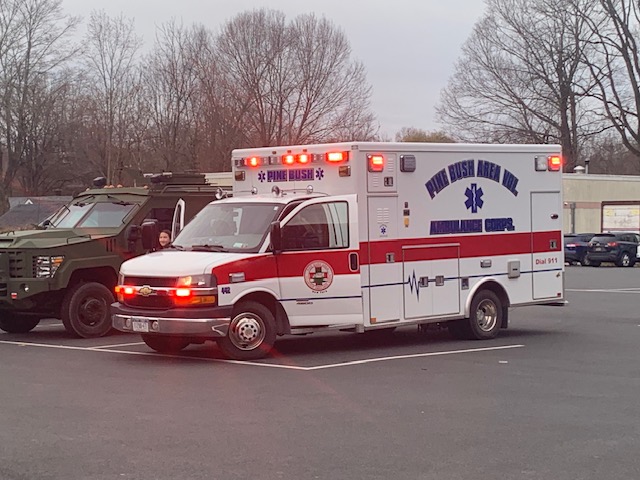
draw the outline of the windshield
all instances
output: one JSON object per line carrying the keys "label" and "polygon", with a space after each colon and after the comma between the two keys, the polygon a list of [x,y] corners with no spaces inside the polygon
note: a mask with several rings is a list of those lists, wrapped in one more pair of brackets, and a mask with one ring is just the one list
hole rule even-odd
{"label": "windshield", "polygon": [[120,202],[94,203],[79,203],[62,207],[54,216],[51,220],[51,225],[56,228],[74,228],[117,227],[122,225],[124,219],[132,210],[137,205]]}
{"label": "windshield", "polygon": [[242,204],[238,203],[228,204],[216,202],[207,206],[192,219],[179,234],[173,243],[177,248],[210,250],[215,251],[257,251],[262,244],[265,237],[269,230],[270,223],[275,219],[283,206],[275,204],[250,203]]}

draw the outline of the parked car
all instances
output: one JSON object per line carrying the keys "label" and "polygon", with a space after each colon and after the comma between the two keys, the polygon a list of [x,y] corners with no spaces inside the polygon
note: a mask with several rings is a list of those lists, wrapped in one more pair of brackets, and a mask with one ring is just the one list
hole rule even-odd
{"label": "parked car", "polygon": [[578,233],[574,234],[570,234],[564,235],[564,247],[565,261],[572,265],[578,263],[584,266],[588,265],[587,253],[588,251],[589,241],[597,234],[593,233]]}
{"label": "parked car", "polygon": [[587,260],[592,266],[597,267],[603,262],[612,262],[621,267],[633,267],[638,258],[638,245],[640,242],[640,235],[635,233],[625,232],[609,232],[595,235],[590,241],[587,256]]}

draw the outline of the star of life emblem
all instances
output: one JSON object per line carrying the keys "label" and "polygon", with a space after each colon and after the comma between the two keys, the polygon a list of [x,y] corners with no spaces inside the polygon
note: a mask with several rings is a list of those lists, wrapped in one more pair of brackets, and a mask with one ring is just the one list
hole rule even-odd
{"label": "star of life emblem", "polygon": [[331,285],[334,275],[332,267],[326,262],[318,260],[310,262],[305,268],[303,273],[303,277],[306,284],[311,290],[318,292],[326,290]]}

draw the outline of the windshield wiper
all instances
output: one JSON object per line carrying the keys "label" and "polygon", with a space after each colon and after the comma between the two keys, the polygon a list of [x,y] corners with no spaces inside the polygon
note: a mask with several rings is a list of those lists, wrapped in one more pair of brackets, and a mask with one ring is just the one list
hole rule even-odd
{"label": "windshield wiper", "polygon": [[224,250],[224,246],[220,245],[215,245],[204,244],[200,245],[193,245],[191,246],[191,250],[196,251],[222,251]]}
{"label": "windshield wiper", "polygon": [[178,245],[170,244],[164,249],[174,249],[181,250],[181,251],[185,249],[182,245]]}

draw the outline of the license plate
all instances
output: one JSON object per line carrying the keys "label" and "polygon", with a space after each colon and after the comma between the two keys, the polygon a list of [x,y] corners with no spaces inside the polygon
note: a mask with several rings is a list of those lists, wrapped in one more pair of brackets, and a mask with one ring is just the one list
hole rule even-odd
{"label": "license plate", "polygon": [[598,251],[602,251],[605,249],[602,247],[595,247],[595,249],[593,250]]}
{"label": "license plate", "polygon": [[135,332],[149,332],[149,324],[147,319],[133,318],[132,319],[132,330]]}

